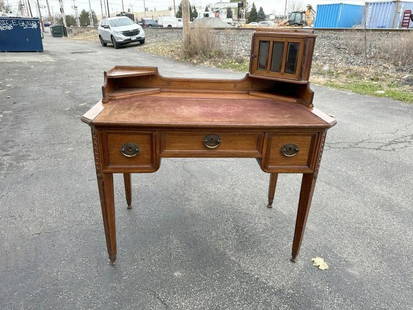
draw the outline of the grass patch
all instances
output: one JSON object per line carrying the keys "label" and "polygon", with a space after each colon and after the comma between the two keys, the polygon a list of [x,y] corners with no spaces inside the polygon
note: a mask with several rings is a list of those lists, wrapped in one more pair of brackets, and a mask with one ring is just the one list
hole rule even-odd
{"label": "grass patch", "polygon": [[380,97],[386,97],[405,102],[409,103],[413,103],[413,92],[406,89],[401,86],[395,85],[384,85],[373,82],[367,81],[348,81],[344,82],[336,81],[327,81],[321,84],[333,88],[348,90],[352,91],[352,92],[364,95],[370,95]]}
{"label": "grass patch", "polygon": [[249,60],[245,60],[243,58],[242,61],[230,59],[222,59],[224,60],[220,60],[216,65],[218,68],[227,69],[235,71],[244,72],[248,72],[249,70]]}
{"label": "grass patch", "polygon": [[402,78],[405,73],[401,72],[397,72],[390,70],[385,71],[381,68],[356,66],[328,66],[315,63],[312,70],[311,81],[316,84],[323,85],[334,88],[348,90],[358,94],[375,96],[380,97],[386,97],[401,101],[408,103],[413,103],[413,86],[402,85]]}

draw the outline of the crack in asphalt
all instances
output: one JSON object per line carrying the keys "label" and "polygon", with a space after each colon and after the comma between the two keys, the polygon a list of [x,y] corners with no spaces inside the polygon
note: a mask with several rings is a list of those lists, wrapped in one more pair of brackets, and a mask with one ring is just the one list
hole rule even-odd
{"label": "crack in asphalt", "polygon": [[381,151],[392,152],[413,147],[413,134],[410,134],[392,139],[389,141],[378,141],[367,139],[363,139],[358,141],[350,142],[331,142],[326,145],[326,150],[335,149],[345,150],[346,149],[359,149]]}
{"label": "crack in asphalt", "polygon": [[159,293],[154,290],[147,288],[145,290],[151,293],[156,299],[160,301],[160,303],[166,308],[164,309],[169,309],[169,305],[167,303],[159,294]]}

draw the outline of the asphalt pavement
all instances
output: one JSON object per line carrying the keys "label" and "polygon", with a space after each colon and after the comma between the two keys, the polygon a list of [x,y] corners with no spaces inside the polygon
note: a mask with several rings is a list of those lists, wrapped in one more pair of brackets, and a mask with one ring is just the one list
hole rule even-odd
{"label": "asphalt pavement", "polygon": [[[261,171],[254,159],[163,159],[160,170],[153,174],[133,174],[133,209],[127,211],[121,174],[115,176],[118,250],[118,258],[115,267],[108,263],[100,210],[89,127],[80,121],[80,116],[100,99],[104,71],[115,65],[157,65],[162,75],[213,78],[238,78],[240,73],[180,63],[144,53],[136,46],[119,49],[101,47],[98,43],[46,37],[44,53],[0,53],[0,309],[413,309],[413,190],[413,106],[388,99],[371,97],[315,86],[315,106],[337,118],[338,124],[329,131],[306,233],[297,264],[289,262],[300,182],[300,175],[280,175],[273,209],[266,209],[269,175]],[[318,256],[324,258],[330,269],[323,271],[312,266],[311,259]]]}

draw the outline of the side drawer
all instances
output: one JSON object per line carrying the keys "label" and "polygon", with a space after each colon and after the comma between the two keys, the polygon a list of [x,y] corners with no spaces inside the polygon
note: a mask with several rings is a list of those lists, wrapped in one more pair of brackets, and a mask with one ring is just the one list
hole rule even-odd
{"label": "side drawer", "polygon": [[151,172],[157,170],[159,167],[159,160],[156,155],[156,136],[154,132],[136,131],[127,131],[115,130],[113,131],[107,131],[103,133],[104,163],[104,169],[113,171],[119,168],[138,172]]}
{"label": "side drawer", "polygon": [[271,133],[267,135],[266,142],[266,150],[261,165],[264,170],[270,172],[312,172],[315,164],[314,160],[315,156],[315,145],[317,141],[318,133]]}
{"label": "side drawer", "polygon": [[258,158],[262,156],[261,152],[264,134],[257,132],[225,132],[203,131],[185,132],[178,131],[174,132],[165,132],[161,134],[161,157],[186,157],[190,156],[199,157],[252,157]]}

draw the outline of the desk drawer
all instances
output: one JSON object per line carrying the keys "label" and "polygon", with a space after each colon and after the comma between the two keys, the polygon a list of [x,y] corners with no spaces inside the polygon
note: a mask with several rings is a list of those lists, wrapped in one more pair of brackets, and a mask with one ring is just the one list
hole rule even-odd
{"label": "desk drawer", "polygon": [[261,157],[261,152],[263,140],[263,134],[255,132],[216,132],[212,131],[192,132],[183,132],[177,131],[175,132],[166,132],[161,134],[161,156],[166,157],[186,157],[190,156],[201,157]]}
{"label": "desk drawer", "polygon": [[317,135],[316,133],[308,133],[298,134],[292,133],[282,134],[275,133],[273,134],[268,134],[265,155],[262,162],[262,166],[264,170],[270,172],[274,171],[281,172],[311,172],[314,167],[314,152]]}
{"label": "desk drawer", "polygon": [[116,131],[109,131],[104,133],[104,166],[111,170],[118,168],[123,168],[140,171],[153,171],[157,169],[156,148],[155,137],[152,132]]}

